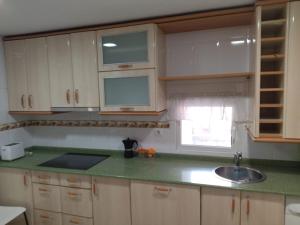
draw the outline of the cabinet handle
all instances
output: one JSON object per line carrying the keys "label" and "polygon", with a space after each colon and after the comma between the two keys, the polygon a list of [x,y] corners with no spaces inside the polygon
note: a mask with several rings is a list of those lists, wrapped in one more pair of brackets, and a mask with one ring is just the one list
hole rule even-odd
{"label": "cabinet handle", "polygon": [[45,215],[40,215],[40,218],[47,219],[49,219],[49,216]]}
{"label": "cabinet handle", "polygon": [[120,107],[120,111],[134,111],[134,108],[130,107]]}
{"label": "cabinet handle", "polygon": [[248,217],[250,213],[250,201],[251,200],[247,199],[247,208],[246,211]]}
{"label": "cabinet handle", "polygon": [[81,222],[77,221],[71,219],[69,222],[73,224],[81,224],[79,223]]}
{"label": "cabinet handle", "polygon": [[77,105],[79,102],[79,91],[77,88],[75,91],[75,99]]}
{"label": "cabinet handle", "polygon": [[21,105],[23,109],[26,107],[25,104],[25,95],[22,95],[21,100]]}
{"label": "cabinet handle", "polygon": [[123,65],[118,65],[118,68],[123,69],[127,69],[132,67],[134,65],[128,64],[121,64]]}
{"label": "cabinet handle", "polygon": [[27,186],[27,181],[26,174],[24,174],[23,177],[23,182],[24,186]]}
{"label": "cabinet handle", "polygon": [[40,179],[44,179],[42,180],[46,179],[50,179],[50,176],[48,175],[39,175],[38,178]]}
{"label": "cabinet handle", "polygon": [[161,193],[168,194],[170,193],[172,189],[170,188],[159,187],[155,186],[154,189],[156,191]]}
{"label": "cabinet handle", "polygon": [[41,192],[49,192],[49,190],[44,188],[39,188],[38,190]]}
{"label": "cabinet handle", "polygon": [[232,211],[233,214],[235,211],[235,199],[232,199],[231,205]]}
{"label": "cabinet handle", "polygon": [[93,183],[93,194],[96,195],[96,185],[97,184]]}
{"label": "cabinet handle", "polygon": [[67,181],[71,183],[76,183],[80,181],[78,179],[69,177],[68,179],[67,177]]}
{"label": "cabinet handle", "polygon": [[67,104],[70,104],[70,90],[69,88],[66,92],[66,98]]}
{"label": "cabinet handle", "polygon": [[29,108],[32,108],[32,95],[29,95],[28,98],[28,102]]}

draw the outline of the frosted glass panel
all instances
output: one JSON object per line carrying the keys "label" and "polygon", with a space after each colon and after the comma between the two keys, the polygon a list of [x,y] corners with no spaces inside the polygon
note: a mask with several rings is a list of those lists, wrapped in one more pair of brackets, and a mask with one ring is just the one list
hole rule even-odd
{"label": "frosted glass panel", "polygon": [[103,60],[103,64],[110,64],[136,62],[148,62],[148,49],[147,30],[142,32],[138,32],[122,34],[107,36],[103,36],[102,38]]}
{"label": "frosted glass panel", "polygon": [[116,106],[120,105],[131,106],[150,106],[149,93],[149,83],[148,76],[141,76],[139,77],[113,78],[104,78],[105,105],[110,106]]}

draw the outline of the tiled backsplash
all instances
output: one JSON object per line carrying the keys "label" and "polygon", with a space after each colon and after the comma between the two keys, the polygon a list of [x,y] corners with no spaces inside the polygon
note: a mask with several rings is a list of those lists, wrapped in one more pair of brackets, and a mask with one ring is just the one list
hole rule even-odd
{"label": "tiled backsplash", "polygon": [[148,121],[112,121],[114,120],[109,121],[105,121],[101,120],[102,121],[92,120],[29,120],[25,121],[21,121],[3,124],[0,124],[0,132],[3,131],[10,130],[18,128],[34,126],[44,126],[67,127],[108,127],[129,128],[169,128],[170,126],[168,122]]}

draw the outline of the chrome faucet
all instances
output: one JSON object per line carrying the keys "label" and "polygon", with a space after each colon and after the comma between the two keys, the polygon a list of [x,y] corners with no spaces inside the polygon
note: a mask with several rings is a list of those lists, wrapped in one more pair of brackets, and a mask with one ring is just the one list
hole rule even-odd
{"label": "chrome faucet", "polygon": [[238,168],[240,165],[240,163],[242,159],[242,153],[240,152],[236,152],[234,155],[234,163]]}

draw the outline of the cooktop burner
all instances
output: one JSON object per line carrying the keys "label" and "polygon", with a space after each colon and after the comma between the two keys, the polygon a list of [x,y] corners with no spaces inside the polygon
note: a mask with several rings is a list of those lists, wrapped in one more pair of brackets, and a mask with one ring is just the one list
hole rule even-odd
{"label": "cooktop burner", "polygon": [[49,167],[60,168],[75,169],[82,170],[86,170],[101,162],[109,157],[109,155],[88,154],[80,153],[67,153],[65,154],[50,160],[38,165],[38,166]]}

